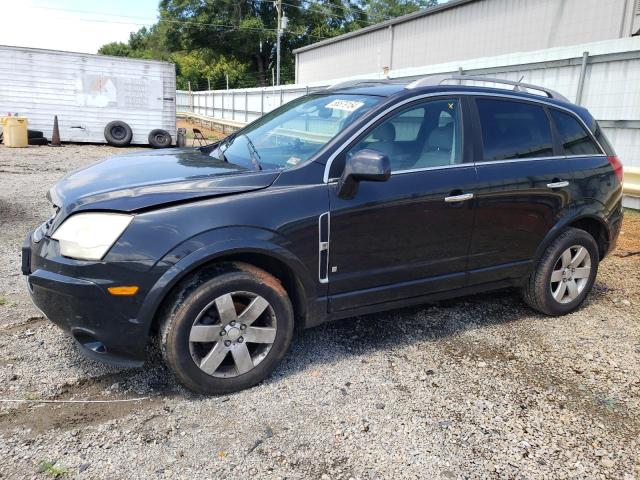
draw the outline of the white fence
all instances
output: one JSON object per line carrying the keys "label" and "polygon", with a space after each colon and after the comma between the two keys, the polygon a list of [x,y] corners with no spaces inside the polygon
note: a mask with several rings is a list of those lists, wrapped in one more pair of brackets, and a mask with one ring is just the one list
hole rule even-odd
{"label": "white fence", "polygon": [[[560,92],[572,101],[587,107],[600,122],[626,166],[640,167],[640,37],[635,37],[532,52],[521,53],[418,68],[390,71],[388,77],[395,79],[414,79],[427,75],[462,71],[464,74],[492,76],[542,85]],[[177,95],[177,109],[217,118],[245,122],[250,122],[280,105],[305,94],[321,89],[327,83],[307,86],[295,85],[279,87],[191,92],[179,91]],[[383,78],[382,75],[366,75],[362,78]]]}
{"label": "white fence", "polygon": [[215,118],[243,122],[251,122],[266,113],[289,101],[314,91],[321,90],[322,86],[313,87],[294,85],[287,86],[258,88],[218,90],[194,92],[178,91],[176,97],[177,111],[190,112]]}

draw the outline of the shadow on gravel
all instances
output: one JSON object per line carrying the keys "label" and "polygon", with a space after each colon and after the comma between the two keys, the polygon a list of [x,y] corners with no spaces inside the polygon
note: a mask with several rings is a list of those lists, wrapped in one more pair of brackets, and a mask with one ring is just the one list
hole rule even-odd
{"label": "shadow on gravel", "polygon": [[[465,330],[518,322],[524,318],[538,315],[523,304],[518,293],[514,288],[476,295],[335,321],[296,334],[290,351],[281,365],[264,383],[278,382],[290,375],[318,364],[330,364],[348,356],[365,356],[373,351],[394,350],[423,341],[438,341]],[[117,384],[119,391],[162,398],[177,396],[193,399],[205,398],[191,393],[177,384],[164,364],[159,350],[155,347],[150,347],[146,363],[142,369],[133,369],[109,374],[84,381],[79,387],[73,387],[73,393],[107,388],[112,383]],[[597,285],[585,305],[601,297],[607,290],[606,285]]]}
{"label": "shadow on gravel", "polygon": [[303,370],[317,363],[331,363],[346,356],[364,356],[373,351],[397,349],[422,341],[437,341],[465,330],[519,321],[524,317],[537,315],[522,303],[519,295],[514,288],[466,297],[340,320],[298,333],[294,339],[291,351],[286,358],[283,366],[277,371],[275,376],[285,376],[294,372]]}
{"label": "shadow on gravel", "polygon": [[[504,290],[488,294],[478,295],[340,320],[298,333],[294,338],[291,349],[281,366],[265,382],[277,382],[298,371],[304,370],[316,364],[332,363],[348,355],[361,356],[373,351],[394,349],[420,341],[435,341],[469,328],[480,328],[493,324],[502,324],[518,320],[533,313],[524,306],[515,290]],[[57,398],[67,398],[92,395],[110,388],[117,397],[119,392],[128,392],[125,396],[136,395],[148,395],[154,397],[165,397],[179,396],[193,399],[204,398],[187,391],[177,384],[164,364],[158,348],[152,345],[148,350],[146,365],[141,369],[133,369],[106,373],[100,376],[86,379],[76,385],[64,387]],[[94,365],[87,363],[87,375]]]}

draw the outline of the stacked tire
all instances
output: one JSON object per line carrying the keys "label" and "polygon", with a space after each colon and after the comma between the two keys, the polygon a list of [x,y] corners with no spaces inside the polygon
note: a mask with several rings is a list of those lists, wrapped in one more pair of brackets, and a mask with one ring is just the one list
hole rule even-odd
{"label": "stacked tire", "polygon": [[48,141],[44,136],[42,131],[34,130],[27,130],[28,142],[29,145],[38,145],[40,146],[48,144]]}

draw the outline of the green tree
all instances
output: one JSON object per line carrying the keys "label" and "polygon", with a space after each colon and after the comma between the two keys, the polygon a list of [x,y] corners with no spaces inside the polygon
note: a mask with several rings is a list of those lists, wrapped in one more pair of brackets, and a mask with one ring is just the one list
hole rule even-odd
{"label": "green tree", "polygon": [[132,50],[130,46],[122,42],[111,42],[100,47],[97,54],[104,55],[116,56],[127,57],[132,56]]}
{"label": "green tree", "polygon": [[[276,41],[277,13],[274,0],[161,0],[159,6],[159,21],[150,28],[145,27],[131,34],[128,43],[114,42],[102,46],[98,53],[102,54],[174,61],[176,65],[178,86],[185,89],[190,82],[193,90],[206,89],[211,82],[212,88],[225,88],[228,75],[230,88],[269,85],[276,60]],[[282,7],[289,23],[281,38],[281,75],[283,83],[293,82],[295,69],[293,50],[302,46],[364,27],[383,20],[437,4],[437,0],[285,0]]]}
{"label": "green tree", "polygon": [[366,11],[369,19],[379,22],[389,18],[393,18],[438,5],[438,0],[366,0]]}

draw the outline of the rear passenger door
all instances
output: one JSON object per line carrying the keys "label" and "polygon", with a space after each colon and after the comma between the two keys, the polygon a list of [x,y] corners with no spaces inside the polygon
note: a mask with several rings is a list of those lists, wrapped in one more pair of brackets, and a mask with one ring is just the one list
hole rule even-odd
{"label": "rear passenger door", "polygon": [[[474,154],[479,184],[476,189],[476,216],[469,258],[469,285],[522,277],[527,272],[538,246],[557,221],[562,211],[575,199],[573,180],[580,163],[571,157],[571,149],[590,148],[581,144],[576,136],[576,145],[561,145],[552,120],[557,113],[540,103],[517,99],[478,96],[474,102],[476,141]],[[561,122],[560,129],[570,128]]]}

